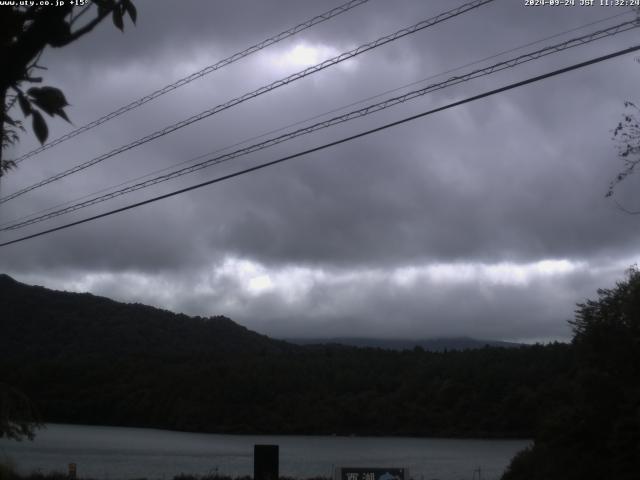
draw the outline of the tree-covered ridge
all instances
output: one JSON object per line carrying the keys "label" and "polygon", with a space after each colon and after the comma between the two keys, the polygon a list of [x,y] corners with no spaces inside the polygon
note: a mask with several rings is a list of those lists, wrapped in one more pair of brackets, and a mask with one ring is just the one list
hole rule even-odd
{"label": "tree-covered ridge", "polygon": [[519,454],[514,460],[503,480],[546,480],[599,479],[634,480],[640,477],[640,270],[632,268],[626,280],[618,283],[615,288],[598,290],[598,299],[579,304],[573,324],[574,334],[572,345],[576,360],[575,370],[570,387],[570,396],[542,417],[533,447]]}
{"label": "tree-covered ridge", "polygon": [[127,305],[91,295],[60,292],[23,285],[5,276],[1,278],[0,307],[4,313],[0,325],[0,377],[21,389],[36,402],[45,421],[154,427],[207,432],[406,435],[497,437],[527,437],[533,435],[540,416],[568,394],[565,387],[572,370],[572,350],[565,344],[505,349],[491,347],[467,351],[427,352],[419,348],[406,352],[333,346],[298,347],[253,333],[222,317],[207,319],[189,317],[141,305]]}
{"label": "tree-covered ridge", "polygon": [[213,355],[192,358],[142,354],[122,357],[44,359],[29,361],[2,361],[0,374],[21,388],[38,403],[46,421],[154,427],[203,432],[392,435],[493,437],[527,437],[533,434],[539,418],[563,396],[572,355],[566,344],[510,350],[489,348],[475,351],[436,353],[420,351],[395,352],[363,349],[335,349],[281,353]]}
{"label": "tree-covered ridge", "polygon": [[3,358],[24,358],[27,362],[39,357],[49,359],[71,357],[86,359],[93,357],[120,357],[128,355],[163,354],[177,356],[216,353],[278,351],[296,348],[284,342],[275,340],[251,331],[222,316],[208,318],[192,317],[140,304],[127,304],[86,293],[82,294],[54,291],[41,287],[22,284],[5,275],[0,275],[0,310],[2,317],[0,324],[0,337]]}
{"label": "tree-covered ridge", "polygon": [[354,337],[299,338],[285,338],[286,341],[299,345],[315,345],[319,344],[326,345],[342,345],[369,348],[378,348],[394,350],[403,350],[412,349],[418,347],[431,351],[460,350],[479,348],[486,346],[504,347],[506,348],[519,347],[523,344],[511,342],[490,340],[483,340],[459,336],[457,337],[443,337],[422,339],[418,338],[406,339],[386,339]]}

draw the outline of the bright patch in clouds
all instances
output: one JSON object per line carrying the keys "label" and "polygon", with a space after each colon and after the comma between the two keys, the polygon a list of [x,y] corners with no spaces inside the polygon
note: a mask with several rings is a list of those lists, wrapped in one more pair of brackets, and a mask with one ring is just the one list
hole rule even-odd
{"label": "bright patch in clouds", "polygon": [[546,260],[525,264],[518,264],[506,262],[493,264],[475,264],[471,263],[463,264],[440,264],[430,265],[417,270],[414,275],[422,274],[437,283],[444,282],[453,282],[457,283],[474,282],[508,285],[525,285],[535,278],[573,273],[577,270],[585,267],[584,262],[572,262],[564,260]]}
{"label": "bright patch in clouds", "polygon": [[528,284],[531,280],[546,276],[553,276],[570,274],[587,267],[584,262],[574,262],[564,260],[544,260],[532,263],[520,264],[505,262],[492,264],[474,263],[442,263],[398,268],[393,271],[391,278],[394,284],[401,287],[409,287],[420,281],[428,281],[435,284],[468,283],[483,283],[487,284],[521,286]]}
{"label": "bright patch in clouds", "polygon": [[251,295],[258,295],[272,289],[274,285],[266,269],[262,265],[246,260],[230,258],[223,263],[221,267],[214,269],[214,275],[219,278],[228,278],[232,279],[239,284],[241,288]]}
{"label": "bright patch in clouds", "polygon": [[[589,269],[587,263],[565,260],[546,259],[536,262],[519,264],[506,262],[492,264],[476,263],[436,263],[390,269],[371,269],[332,271],[316,268],[291,266],[279,268],[271,268],[254,261],[229,256],[223,263],[210,267],[209,275],[198,276],[189,289],[198,295],[207,296],[216,291],[216,285],[227,282],[238,286],[236,296],[253,298],[272,293],[288,304],[305,301],[315,287],[369,286],[373,284],[387,284],[395,288],[410,289],[425,283],[433,285],[476,284],[521,287],[541,278],[562,276]],[[134,293],[133,298],[155,297],[153,304],[171,305],[177,285],[170,285],[160,277],[135,273],[91,273],[63,283],[65,289],[80,292],[108,292],[113,284],[126,285],[125,292]]]}
{"label": "bright patch in clouds", "polygon": [[277,269],[270,269],[256,262],[244,259],[232,258],[227,258],[222,265],[213,269],[216,280],[228,280],[238,284],[241,291],[252,296],[257,296],[267,293],[277,293],[286,303],[292,303],[304,299],[316,282],[326,282],[327,276],[321,270],[317,270],[299,267],[288,267]]}
{"label": "bright patch in clouds", "polygon": [[[304,43],[300,43],[286,50],[268,54],[267,55],[268,62],[280,69],[301,69],[313,66],[340,54],[341,52],[335,48],[320,44],[316,45],[312,45]],[[348,67],[354,64],[354,60],[349,60],[338,64],[338,67]]]}
{"label": "bright patch in clouds", "polygon": [[321,58],[325,58],[329,55],[321,55],[321,48],[312,47],[307,45],[299,44],[283,56],[283,62],[300,66],[311,66],[320,62]]}
{"label": "bright patch in clouds", "polygon": [[370,269],[330,272],[325,270],[301,267],[268,268],[256,262],[243,259],[230,258],[214,271],[217,277],[224,277],[237,283],[244,292],[252,296],[258,296],[265,293],[274,293],[292,303],[309,294],[314,286],[361,285],[376,283],[389,283],[401,288],[410,288],[419,282],[427,282],[436,286],[440,284],[479,284],[513,286],[525,286],[532,281],[545,277],[568,275],[588,267],[584,262],[574,262],[564,259],[547,259],[536,262],[519,264],[506,262],[492,264],[474,263],[440,263],[398,268],[392,270]]}
{"label": "bright patch in clouds", "polygon": [[[601,266],[565,259],[548,259],[526,263],[501,262],[429,263],[404,267],[378,268],[329,268],[302,266],[274,266],[245,258],[230,256],[220,262],[208,265],[196,272],[181,272],[170,279],[161,273],[123,272],[82,273],[72,272],[48,278],[17,278],[21,281],[81,292],[87,291],[121,301],[144,303],[178,312],[204,316],[223,314],[254,330],[276,336],[342,335],[365,336],[445,336],[468,335],[481,338],[516,339],[541,338],[568,338],[566,320],[571,318],[574,303],[595,293],[588,285],[575,285],[576,276],[595,276],[602,285],[608,284],[602,279],[619,277],[621,271],[607,272]],[[496,323],[495,319],[502,313],[510,322]],[[544,303],[535,299],[544,295]]]}

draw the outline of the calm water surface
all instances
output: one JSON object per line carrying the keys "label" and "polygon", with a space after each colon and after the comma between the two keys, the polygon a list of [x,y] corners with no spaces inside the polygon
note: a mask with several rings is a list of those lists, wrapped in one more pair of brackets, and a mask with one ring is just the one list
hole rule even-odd
{"label": "calm water surface", "polygon": [[334,467],[342,466],[399,467],[409,468],[410,475],[417,480],[449,480],[472,479],[476,469],[480,466],[483,480],[498,479],[515,453],[528,445],[529,441],[513,440],[479,440],[305,436],[264,436],[199,434],[147,429],[49,424],[45,430],[40,430],[34,442],[0,440],[0,461],[11,460],[22,473],[34,471],[66,471],[68,463],[76,463],[79,477],[112,480],[140,478],[171,480],[173,476],[182,473],[201,475],[217,472],[221,474],[236,476],[253,474],[253,444],[278,444],[280,448],[280,475],[304,478],[314,476],[332,476]]}

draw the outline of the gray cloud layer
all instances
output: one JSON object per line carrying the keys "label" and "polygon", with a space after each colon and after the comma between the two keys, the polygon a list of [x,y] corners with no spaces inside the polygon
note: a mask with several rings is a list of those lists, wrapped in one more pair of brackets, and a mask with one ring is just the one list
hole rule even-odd
{"label": "gray cloud layer", "polygon": [[[637,97],[638,65],[628,56],[458,108],[266,170],[104,220],[2,249],[0,268],[20,279],[59,288],[82,290],[204,315],[224,313],[259,331],[279,335],[472,335],[482,337],[529,339],[566,338],[574,304],[613,282],[638,255],[638,218],[626,215],[603,197],[608,183],[621,166],[610,138],[625,99]],[[526,8],[520,2],[500,1],[317,74],[112,159],[68,179],[0,206],[0,218],[3,222],[167,166],[511,48],[624,11],[598,7]],[[139,24],[122,35],[106,22],[92,36],[68,48],[46,52],[47,82],[63,88],[73,106],[68,112],[77,126],[331,7],[334,2],[182,2],[138,2]],[[28,161],[2,182],[5,194],[338,53],[453,7],[452,2],[387,2],[373,0],[366,5],[209,76]],[[633,44],[634,31],[449,89],[359,121],[309,136],[68,217],[75,219],[299,151],[483,91]],[[421,272],[412,282],[397,281],[397,273],[409,267]],[[565,35],[565,39],[633,17],[627,16]],[[20,155],[36,145],[27,135],[15,153]],[[52,137],[65,133],[69,127],[51,120]],[[634,205],[633,188],[626,187],[620,198]],[[432,271],[447,270],[448,281]]]}

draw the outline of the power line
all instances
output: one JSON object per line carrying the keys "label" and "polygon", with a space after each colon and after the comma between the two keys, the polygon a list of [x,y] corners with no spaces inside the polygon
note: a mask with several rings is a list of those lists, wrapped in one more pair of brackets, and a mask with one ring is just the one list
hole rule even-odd
{"label": "power line", "polygon": [[471,66],[477,65],[489,60],[494,59],[507,54],[559,37],[606,21],[633,13],[631,10],[613,15],[567,30],[512,48],[508,49],[481,59],[461,65],[440,73],[426,77],[416,81],[388,90],[329,111],[286,126],[278,130],[271,131],[261,136],[264,136],[284,129],[293,126],[348,108],[382,96],[402,90],[411,86],[417,85],[429,80],[455,72]]}
{"label": "power line", "polygon": [[475,0],[415,24],[344,53],[260,88],[181,121],[107,153],[94,158],[39,182],[31,185],[5,197],[0,198],[0,204],[7,202],[28,192],[90,167],[116,155],[163,136],[246,101],[310,75],[329,67],[386,44],[472,10],[495,0]]}
{"label": "power line", "polygon": [[16,223],[75,203],[95,195],[106,192],[172,169],[176,167],[194,162],[212,155],[285,130],[326,116],[383,96],[400,91],[412,86],[452,73],[456,72],[468,67],[480,64],[484,62],[525,48],[534,45],[598,24],[623,16],[633,14],[632,10],[616,14],[567,30],[496,53],[482,59],[467,63],[439,73],[421,79],[359,100],[312,116],[245,139],[240,141],[174,164],[99,190],[37,211],[0,224],[0,232],[4,226]]}
{"label": "power line", "polygon": [[614,35],[638,26],[634,20],[576,38],[504,61],[457,77],[453,77],[444,82],[433,84],[421,89],[368,106],[364,108],[303,128],[233,152],[210,159],[192,166],[181,169],[83,202],[0,229],[0,231],[13,230],[46,220],[109,200],[113,198],[182,176],[216,164],[224,162],[283,142],[306,134],[382,110],[425,94],[476,78],[519,65],[535,59],[605,37]]}
{"label": "power line", "polygon": [[618,34],[640,26],[636,21],[632,20],[609,28],[597,31],[503,61],[484,68],[472,71],[463,75],[452,77],[445,81],[429,85],[423,88],[373,104],[291,132],[204,161],[127,187],[32,218],[6,226],[1,226],[0,231],[14,230],[38,223],[130,193],[221,163],[261,150],[310,133],[368,115],[414,99],[431,92],[517,66],[539,58],[600,39]]}
{"label": "power line", "polygon": [[122,212],[210,185],[296,158],[316,152],[372,134],[393,127],[436,113],[500,93],[565,73],[620,56],[640,50],[640,45],[629,48],[566,67],[492,90],[424,112],[353,135],[316,147],[236,172],[165,194],[90,217],[36,233],[6,242],[0,244],[0,248],[75,226]]}
{"label": "power line", "polygon": [[116,110],[95,120],[25,154],[13,161],[17,164],[39,153],[100,125],[129,111],[139,107],[150,101],[185,85],[210,73],[227,66],[239,60],[325,21],[344,13],[369,1],[370,0],[351,0],[339,6],[312,18],[298,25],[271,37],[187,76],[180,79],[173,83],[155,91]]}

